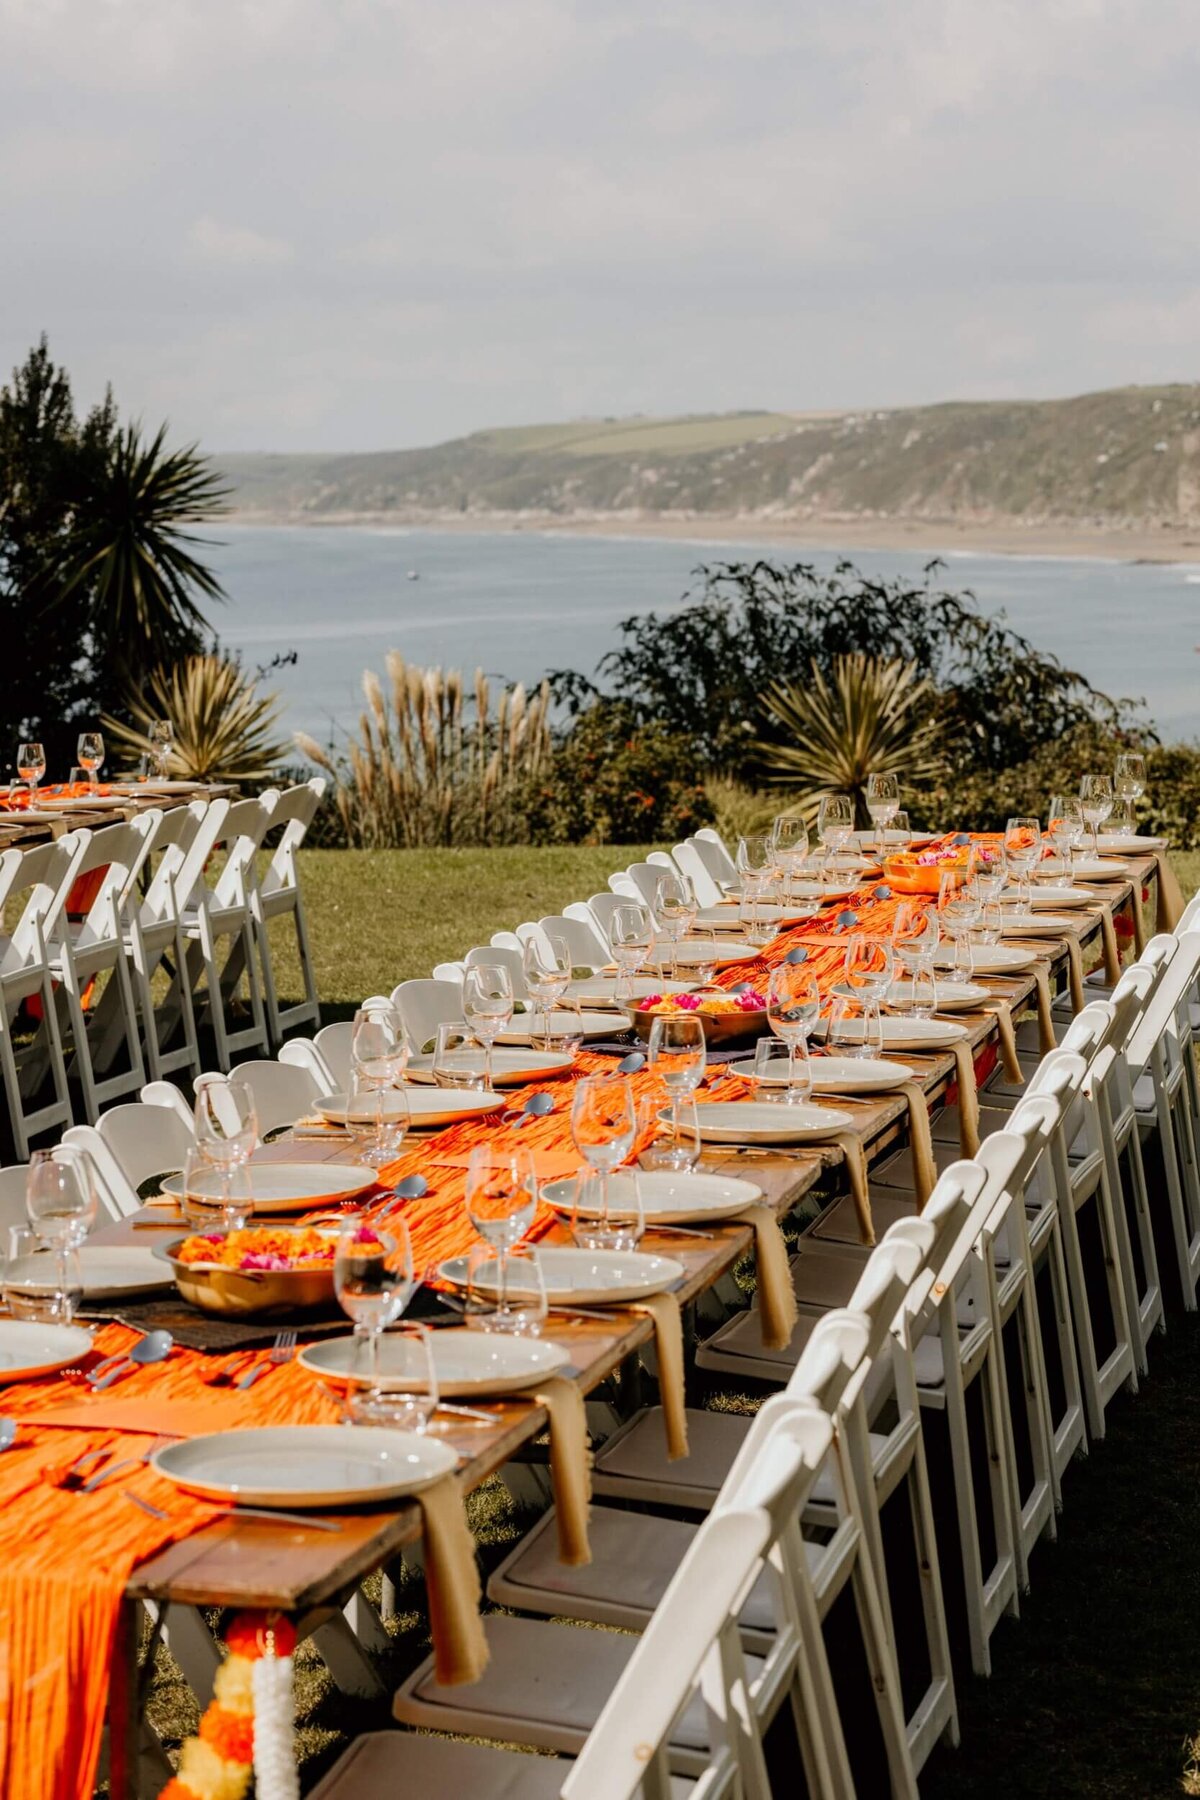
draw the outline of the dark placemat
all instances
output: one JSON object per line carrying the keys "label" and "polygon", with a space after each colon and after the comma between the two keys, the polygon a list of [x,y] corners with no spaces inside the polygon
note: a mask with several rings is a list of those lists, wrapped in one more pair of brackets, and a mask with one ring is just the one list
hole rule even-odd
{"label": "dark placemat", "polygon": [[176,1297],[149,1300],[119,1302],[108,1306],[80,1309],[79,1319],[118,1322],[145,1333],[158,1328],[170,1331],[176,1343],[188,1349],[219,1354],[271,1345],[280,1329],[295,1328],[301,1342],[345,1334],[353,1328],[341,1312],[295,1315],[279,1314],[267,1319],[230,1319],[205,1314]]}

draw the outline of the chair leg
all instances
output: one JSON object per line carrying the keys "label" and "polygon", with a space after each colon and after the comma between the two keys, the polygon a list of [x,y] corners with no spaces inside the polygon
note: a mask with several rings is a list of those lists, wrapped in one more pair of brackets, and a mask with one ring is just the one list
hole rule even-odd
{"label": "chair leg", "polygon": [[1058,1421],[1051,1420],[1051,1469],[1055,1486],[1055,1503],[1061,1508],[1063,1475],[1077,1449],[1087,1454],[1087,1434],[1080,1367],[1064,1253],[1060,1213],[1056,1210],[1042,1267],[1049,1282],[1054,1316],[1059,1369],[1064,1393],[1063,1411]]}

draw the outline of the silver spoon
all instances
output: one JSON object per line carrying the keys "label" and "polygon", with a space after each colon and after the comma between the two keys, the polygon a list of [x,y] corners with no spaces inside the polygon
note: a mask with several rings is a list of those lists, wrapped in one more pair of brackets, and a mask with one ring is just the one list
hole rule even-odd
{"label": "silver spoon", "polygon": [[529,1097],[516,1117],[511,1113],[505,1115],[509,1122],[514,1122],[514,1129],[519,1129],[531,1119],[547,1116],[554,1108],[555,1102],[553,1096],[545,1092],[536,1092]]}
{"label": "silver spoon", "polygon": [[151,1365],[165,1360],[173,1347],[173,1338],[170,1332],[160,1329],[151,1332],[131,1350],[127,1358],[105,1374],[101,1379],[92,1381],[92,1392],[102,1392],[116,1381],[137,1367]]}
{"label": "silver spoon", "polygon": [[628,1054],[619,1061],[616,1067],[616,1074],[630,1074],[638,1072],[645,1066],[646,1060],[645,1054],[639,1051],[635,1051]]}
{"label": "silver spoon", "polygon": [[15,1440],[18,1428],[16,1419],[11,1416],[1,1416],[0,1421],[0,1453],[11,1447]]}

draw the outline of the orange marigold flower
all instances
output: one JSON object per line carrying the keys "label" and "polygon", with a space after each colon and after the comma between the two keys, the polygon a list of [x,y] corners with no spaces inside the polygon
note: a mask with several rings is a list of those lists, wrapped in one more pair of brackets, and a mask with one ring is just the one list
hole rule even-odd
{"label": "orange marigold flower", "polygon": [[253,1761],[254,1726],[252,1716],[230,1712],[216,1705],[211,1705],[200,1720],[199,1736],[209,1742],[223,1760],[248,1765]]}
{"label": "orange marigold flower", "polygon": [[162,1790],[158,1800],[197,1800],[194,1790],[181,1781],[178,1777],[173,1777]]}

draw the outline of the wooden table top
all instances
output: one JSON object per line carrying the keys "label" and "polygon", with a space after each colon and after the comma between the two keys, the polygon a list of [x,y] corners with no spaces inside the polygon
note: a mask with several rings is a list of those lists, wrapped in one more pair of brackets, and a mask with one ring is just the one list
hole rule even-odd
{"label": "wooden table top", "polygon": [[80,828],[99,829],[106,825],[129,820],[152,808],[171,810],[197,799],[210,799],[236,793],[237,789],[229,783],[196,783],[186,792],[164,792],[134,784],[117,783],[123,806],[88,807],[86,798],[80,798],[70,809],[59,812],[54,820],[44,819],[24,821],[21,812],[0,812],[0,851],[11,848],[32,848],[66,832]]}
{"label": "wooden table top", "polygon": [[[337,1534],[295,1526],[227,1517],[145,1561],[133,1573],[126,1596],[207,1605],[278,1608],[293,1613],[342,1600],[360,1580],[421,1535],[420,1511],[413,1501],[327,1515],[341,1522]],[[535,1402],[516,1397],[495,1403],[497,1425],[484,1427],[446,1417],[436,1432],[462,1456],[457,1480],[470,1491],[547,1427],[545,1410]],[[614,1309],[612,1325],[550,1318],[544,1334],[568,1345],[573,1360],[566,1372],[588,1393],[651,1339],[652,1323],[645,1314]],[[781,1218],[813,1188],[822,1172],[841,1163],[842,1151],[831,1145],[756,1156],[718,1149],[702,1157],[701,1168],[745,1176],[759,1186]],[[681,1261],[686,1272],[676,1294],[684,1305],[710,1286],[752,1247],[751,1228],[734,1221],[688,1236],[647,1231],[643,1246]],[[908,1109],[903,1097],[887,1096],[850,1107],[855,1128],[872,1159],[904,1136]],[[949,1054],[905,1055],[927,1096],[936,1102],[956,1077],[955,1061]],[[263,1149],[272,1159],[309,1161],[353,1157],[350,1149],[308,1139],[279,1142]],[[1138,904],[1141,883],[1154,872],[1152,858],[1131,859],[1130,878],[1108,884],[1096,896],[1113,905]],[[151,1209],[95,1232],[96,1243],[148,1242]],[[1001,979],[975,978],[1019,1012],[1034,993],[1032,972]],[[995,1017],[990,1013],[956,1013],[976,1050],[995,1033]],[[1021,944],[1038,950],[1059,976],[1066,970],[1066,939],[1060,936]],[[1073,931],[1084,945],[1091,945],[1100,932],[1100,913],[1089,908]],[[158,1220],[161,1230],[179,1232],[179,1222]],[[558,1227],[547,1241],[562,1241],[567,1234]]]}

